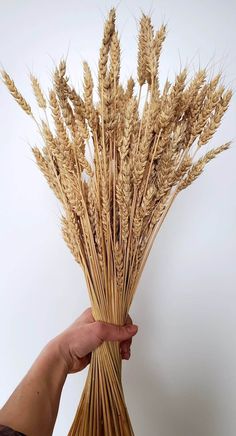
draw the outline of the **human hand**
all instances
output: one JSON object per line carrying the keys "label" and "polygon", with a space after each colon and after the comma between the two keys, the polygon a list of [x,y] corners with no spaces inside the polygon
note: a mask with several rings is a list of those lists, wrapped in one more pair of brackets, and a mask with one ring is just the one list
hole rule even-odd
{"label": "human hand", "polygon": [[74,373],[82,370],[89,364],[91,357],[91,352],[93,351],[105,341],[115,341],[120,342],[120,352],[122,358],[128,360],[130,357],[130,348],[132,341],[132,337],[137,333],[138,327],[132,324],[130,316],[127,317],[126,325],[120,326],[99,321],[95,321],[92,314],[91,308],[87,308],[82,314],[72,325],[54,339],[52,343],[58,347],[61,356],[64,360],[67,368],[67,373]]}

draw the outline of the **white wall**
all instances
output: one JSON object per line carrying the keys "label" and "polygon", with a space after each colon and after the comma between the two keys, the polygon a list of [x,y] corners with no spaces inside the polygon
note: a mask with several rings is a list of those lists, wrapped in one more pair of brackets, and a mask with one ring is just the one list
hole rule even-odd
{"label": "white wall", "polygon": [[[210,164],[203,176],[189,189],[179,196],[168,215],[154,246],[135,298],[131,313],[140,330],[134,342],[131,361],[124,364],[124,386],[128,405],[136,436],[234,436],[236,432],[236,234],[236,150],[235,146]],[[59,225],[60,207],[33,161],[29,144],[37,144],[38,136],[31,122],[18,107],[1,84],[0,89],[0,151],[1,197],[0,232],[0,405],[4,402],[46,342],[70,323],[89,304],[83,276],[61,238]],[[95,72],[103,22],[112,2],[87,0],[47,1],[8,0],[0,2],[0,62],[13,76],[25,96],[30,100],[31,92],[27,75],[29,69],[38,74],[45,88],[49,86],[49,78],[54,62],[69,51],[68,60],[69,70],[75,83],[81,82],[81,61],[86,57]],[[218,2],[212,0],[184,1],[164,0],[148,2],[139,0],[118,2],[118,24],[123,45],[123,79],[135,71],[137,24],[141,11],[151,12],[156,26],[167,20],[169,32],[161,63],[162,79],[168,74],[172,79],[179,66],[191,61],[195,68],[211,61],[211,72],[223,67],[225,72],[225,83],[235,88],[236,4],[233,0]],[[69,377],[63,393],[55,436],[64,436],[71,424],[87,371]],[[218,145],[235,136],[235,98],[212,145]]]}

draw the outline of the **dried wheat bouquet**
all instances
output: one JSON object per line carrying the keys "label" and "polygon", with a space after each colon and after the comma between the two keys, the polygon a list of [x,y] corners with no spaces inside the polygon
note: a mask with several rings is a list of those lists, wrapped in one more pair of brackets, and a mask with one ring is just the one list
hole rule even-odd
{"label": "dried wheat bouquet", "polygon": [[[232,95],[231,91],[222,86],[220,74],[209,78],[206,68],[198,70],[189,80],[187,68],[181,69],[173,84],[167,80],[161,91],[159,84],[159,58],[166,35],[166,26],[162,25],[158,31],[154,31],[150,17],[143,14],[140,20],[137,59],[137,81],[130,77],[126,85],[120,84],[120,41],[115,26],[115,9],[111,9],[105,24],[98,65],[98,79],[97,98],[94,100],[94,83],[89,65],[84,61],[83,94],[79,94],[70,82],[66,72],[66,63],[63,59],[54,71],[52,87],[46,98],[37,79],[31,74],[32,88],[42,115],[36,119],[30,107],[6,72],[2,70],[2,78],[12,95],[26,113],[36,122],[44,143],[40,151],[36,146],[32,149],[38,165],[63,207],[62,228],[64,238],[74,257],[84,270],[93,313],[95,319],[118,324],[124,323],[154,239],[173,201],[179,192],[189,186],[202,172],[207,163],[229,147],[229,142],[203,153],[203,148],[213,136],[227,109]],[[134,434],[125,404],[121,381],[121,359],[118,344],[106,342],[93,353],[85,388],[69,435],[98,436],[129,436]]]}

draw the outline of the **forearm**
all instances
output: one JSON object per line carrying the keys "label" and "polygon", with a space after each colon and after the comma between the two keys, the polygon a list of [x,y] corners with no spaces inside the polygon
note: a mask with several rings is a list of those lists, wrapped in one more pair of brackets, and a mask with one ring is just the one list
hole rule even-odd
{"label": "forearm", "polygon": [[52,434],[53,429],[57,415],[61,393],[66,378],[67,370],[64,360],[61,357],[57,341],[53,340],[45,347],[29,371],[0,411],[0,423],[13,428],[29,436],[48,436]]}

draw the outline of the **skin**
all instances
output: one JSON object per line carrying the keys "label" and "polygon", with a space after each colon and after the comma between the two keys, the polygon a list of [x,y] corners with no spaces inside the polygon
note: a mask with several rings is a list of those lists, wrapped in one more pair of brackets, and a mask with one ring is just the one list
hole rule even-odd
{"label": "skin", "polygon": [[62,389],[68,374],[77,372],[82,370],[89,364],[92,352],[105,341],[116,341],[120,343],[120,352],[122,358],[128,360],[130,357],[130,350],[132,338],[137,332],[138,328],[132,324],[132,319],[128,316],[125,326],[119,326],[94,320],[90,307],[68,328],[48,343],[41,352],[26,375],[7,401],[0,411],[0,424],[10,427],[29,436],[47,436],[52,435],[57,415]]}

